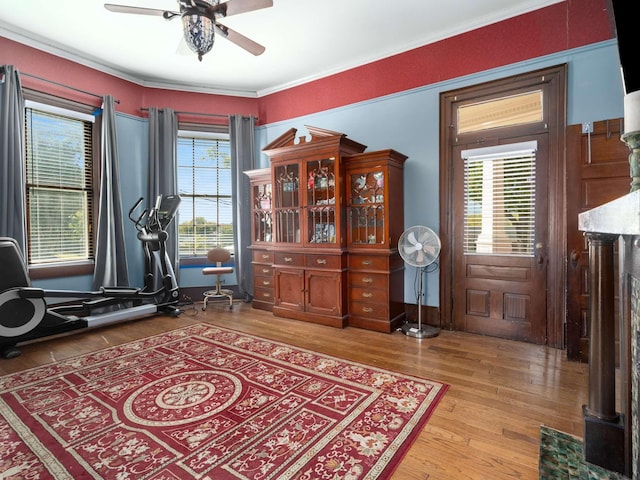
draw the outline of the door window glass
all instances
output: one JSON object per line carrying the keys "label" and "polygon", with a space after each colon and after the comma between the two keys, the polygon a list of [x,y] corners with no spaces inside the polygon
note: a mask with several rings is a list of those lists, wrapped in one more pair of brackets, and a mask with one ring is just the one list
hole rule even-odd
{"label": "door window glass", "polygon": [[503,145],[462,151],[464,165],[464,254],[503,254],[525,256],[532,256],[534,252],[535,226],[535,192],[536,142],[525,142],[517,144]]}

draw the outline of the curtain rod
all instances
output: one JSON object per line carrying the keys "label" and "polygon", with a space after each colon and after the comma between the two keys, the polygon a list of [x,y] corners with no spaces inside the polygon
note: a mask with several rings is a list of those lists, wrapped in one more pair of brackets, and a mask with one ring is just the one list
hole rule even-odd
{"label": "curtain rod", "polygon": [[[57,85],[58,86],[72,90],[81,93],[96,97],[102,99],[104,95],[100,95],[80,89],[64,84],[51,80],[44,78],[31,74],[23,72],[19,72],[22,76],[30,77],[42,81]],[[120,103],[120,99],[114,99],[115,103]]]}
{"label": "curtain rod", "polygon": [[[176,114],[190,115],[201,116],[208,116],[226,118],[228,119],[228,115],[211,113],[188,112],[186,112],[188,111],[175,111]],[[143,107],[139,110],[143,111],[147,111],[150,109],[147,107]]]}

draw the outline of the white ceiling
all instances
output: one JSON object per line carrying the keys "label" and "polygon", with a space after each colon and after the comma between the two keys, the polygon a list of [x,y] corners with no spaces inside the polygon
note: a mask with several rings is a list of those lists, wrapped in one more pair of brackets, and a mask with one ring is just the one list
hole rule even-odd
{"label": "white ceiling", "polygon": [[[0,5],[0,35],[137,83],[146,86],[254,97],[264,95],[364,64],[558,2],[563,0],[274,0],[274,7],[228,17],[219,22],[267,47],[262,56],[253,56],[225,39],[217,36],[213,50],[204,56],[202,62],[183,44],[180,18],[168,21],[161,17],[108,12],[104,7],[104,0],[1,0]],[[107,0],[111,3],[175,11],[179,10],[178,0]]]}

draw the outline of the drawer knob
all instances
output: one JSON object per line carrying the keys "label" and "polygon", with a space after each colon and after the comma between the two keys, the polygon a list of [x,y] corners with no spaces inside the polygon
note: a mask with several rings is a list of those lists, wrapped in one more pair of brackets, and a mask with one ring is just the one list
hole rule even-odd
{"label": "drawer knob", "polygon": [[284,257],[284,261],[287,263],[290,263],[294,260],[290,257]]}
{"label": "drawer knob", "polygon": [[263,297],[268,298],[270,297],[270,293],[263,293]]}
{"label": "drawer knob", "polygon": [[362,263],[363,266],[367,266],[371,265],[372,262],[369,260],[363,260]]}
{"label": "drawer knob", "polygon": [[364,307],[362,308],[363,312],[367,313],[371,313],[373,310],[372,308],[368,307]]}
{"label": "drawer knob", "polygon": [[265,286],[269,286],[271,282],[266,280],[264,282],[263,280],[263,285]]}
{"label": "drawer knob", "polygon": [[267,254],[263,254],[262,257],[265,261],[266,260],[269,258],[269,255]]}
{"label": "drawer knob", "polygon": [[372,283],[373,281],[374,280],[370,277],[364,277],[362,280],[363,283]]}
{"label": "drawer knob", "polygon": [[316,261],[317,263],[321,265],[325,265],[327,262],[327,260],[322,258],[318,258]]}
{"label": "drawer knob", "polygon": [[263,268],[262,271],[262,273],[266,273],[265,274],[270,272],[270,270],[266,268]]}
{"label": "drawer knob", "polygon": [[362,295],[362,297],[366,298],[370,298],[374,295],[370,292],[363,292]]}

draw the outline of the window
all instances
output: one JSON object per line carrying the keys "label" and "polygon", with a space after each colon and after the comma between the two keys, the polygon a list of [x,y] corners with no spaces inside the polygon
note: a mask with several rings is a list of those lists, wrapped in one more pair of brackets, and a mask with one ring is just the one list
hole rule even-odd
{"label": "window", "polygon": [[503,254],[532,256],[535,233],[535,193],[536,141],[490,147],[486,147],[463,151],[465,192],[464,203],[464,254]]}
{"label": "window", "polygon": [[541,122],[543,118],[543,94],[542,89],[522,94],[499,98],[483,102],[461,106],[457,109],[458,121],[458,134],[487,130],[495,128],[505,127],[537,122]]}
{"label": "window", "polygon": [[179,215],[179,252],[181,257],[203,256],[213,247],[233,248],[233,219],[230,145],[227,134],[190,131],[180,131],[178,135],[177,159],[178,169],[178,189],[181,200]]}
{"label": "window", "polygon": [[92,235],[94,194],[94,162],[99,155],[94,145],[96,141],[94,118],[90,113],[95,107],[84,105],[75,110],[65,108],[76,103],[64,102],[64,107],[60,107],[60,98],[48,103],[33,102],[30,98],[36,96],[40,101],[46,96],[25,94],[25,155],[28,256],[29,266],[61,266],[79,262],[92,263],[94,256],[94,244]]}

